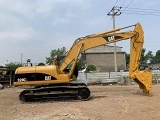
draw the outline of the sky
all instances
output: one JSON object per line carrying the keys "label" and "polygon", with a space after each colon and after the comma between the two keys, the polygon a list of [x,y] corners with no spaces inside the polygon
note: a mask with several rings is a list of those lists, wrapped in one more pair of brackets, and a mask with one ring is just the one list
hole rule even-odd
{"label": "sky", "polygon": [[[159,9],[160,1],[158,0],[95,0],[0,0],[0,48],[0,65],[4,65],[11,62],[21,62],[25,63],[27,59],[31,59],[31,63],[38,63],[42,62],[45,63],[47,57],[49,57],[51,50],[66,47],[68,51],[73,43],[77,38],[96,33],[107,31],[113,29],[113,24],[112,17],[107,15],[115,5],[116,6],[121,7],[121,14],[115,17],[115,24],[116,28],[124,27],[135,24],[138,22],[140,22],[144,30],[144,39],[145,37],[144,48],[148,51],[152,51],[154,55],[158,49],[159,51],[160,25],[159,21],[160,19],[160,7]],[[130,48],[129,44],[129,40],[116,43],[118,46],[122,47],[122,50],[128,53]]]}

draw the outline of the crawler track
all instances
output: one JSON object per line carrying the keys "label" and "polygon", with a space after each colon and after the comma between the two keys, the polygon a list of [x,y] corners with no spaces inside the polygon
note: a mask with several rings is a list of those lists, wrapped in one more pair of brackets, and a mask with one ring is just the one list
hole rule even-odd
{"label": "crawler track", "polygon": [[73,84],[68,83],[70,84],[64,84],[52,85],[36,86],[35,88],[27,89],[21,92],[19,96],[19,100],[23,102],[32,102],[36,100],[37,101],[43,99],[50,99],[54,100],[55,98],[55,100],[60,99],[75,99],[86,100],[88,99],[90,95],[90,91],[85,84],[81,83],[79,84],[71,83]]}

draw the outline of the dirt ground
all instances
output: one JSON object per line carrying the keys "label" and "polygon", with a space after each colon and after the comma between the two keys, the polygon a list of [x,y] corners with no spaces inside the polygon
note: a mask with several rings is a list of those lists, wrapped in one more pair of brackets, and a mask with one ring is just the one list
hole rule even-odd
{"label": "dirt ground", "polygon": [[130,86],[117,86],[119,85],[111,86],[95,86],[89,86],[91,93],[91,98],[87,101],[53,101],[26,103],[21,103],[18,98],[19,93],[22,91],[22,88],[6,88],[0,91],[0,120],[160,120],[160,85],[153,85],[153,97],[143,96],[142,94],[142,90],[139,89],[138,85]]}

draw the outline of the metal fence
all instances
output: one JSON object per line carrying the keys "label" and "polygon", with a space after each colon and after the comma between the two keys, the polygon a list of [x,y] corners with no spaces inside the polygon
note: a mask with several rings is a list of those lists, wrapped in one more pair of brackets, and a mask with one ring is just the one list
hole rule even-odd
{"label": "metal fence", "polygon": [[[129,72],[99,72],[85,73],[79,72],[78,79],[77,77],[77,82],[80,82],[78,83],[82,82],[88,84],[121,84],[121,85],[125,84],[129,85],[132,84],[136,84],[135,82],[127,77],[129,74]],[[156,71],[152,71],[152,79],[153,83],[159,83],[160,81],[160,71],[158,70]]]}

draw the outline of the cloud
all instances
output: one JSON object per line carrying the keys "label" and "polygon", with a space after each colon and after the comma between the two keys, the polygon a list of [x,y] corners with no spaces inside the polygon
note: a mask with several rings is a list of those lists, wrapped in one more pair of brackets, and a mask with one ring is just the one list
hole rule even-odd
{"label": "cloud", "polygon": [[23,21],[24,20],[22,20],[19,18],[13,15],[9,15],[4,13],[5,12],[0,11],[0,31],[13,30],[17,29],[18,28],[24,27],[25,25]]}
{"label": "cloud", "polygon": [[37,33],[35,32],[33,28],[27,27],[29,28],[18,29],[20,30],[14,31],[0,32],[0,40],[3,41],[17,41],[30,40],[32,37],[33,39],[33,35],[35,37]]}
{"label": "cloud", "polygon": [[25,0],[17,0],[13,2],[12,0],[1,0],[0,2],[0,6],[2,11],[8,14],[13,14],[17,15],[15,14],[24,15],[25,17],[26,14],[31,13],[33,12],[31,12],[34,8],[33,9],[32,4],[25,2],[23,1]]}
{"label": "cloud", "polygon": [[[32,62],[37,62],[41,61],[41,59],[46,57],[50,52],[53,49],[64,47],[70,48],[75,39],[91,34],[97,33],[112,29],[112,23],[111,16],[106,16],[113,6],[115,1],[108,4],[108,1],[104,0],[99,1],[95,0],[13,0],[0,0],[0,40],[2,41],[1,46],[0,53],[1,55],[0,60],[6,59],[15,61],[19,60],[20,53],[23,52],[26,58],[36,59]],[[145,34],[147,34],[146,42],[149,38],[154,36],[153,32],[155,31],[158,39],[158,28],[155,23],[155,19],[153,18],[154,23],[152,26],[147,20],[149,17],[133,15],[123,14],[123,12],[120,16],[116,16],[116,27],[122,27],[126,26],[131,25],[137,22],[141,22],[145,29]],[[143,0],[138,2],[133,1],[130,7],[135,6],[141,8],[142,4],[144,8],[153,8],[153,6],[158,9],[158,2],[146,2]],[[126,6],[130,3],[128,0],[124,6]],[[152,42],[153,46],[155,46],[156,42]],[[121,44],[122,47],[125,48],[125,44]],[[110,28],[107,26],[109,21]],[[122,4],[122,1],[117,2]],[[157,21],[158,24],[158,18]],[[150,42],[147,43],[150,44]]]}

